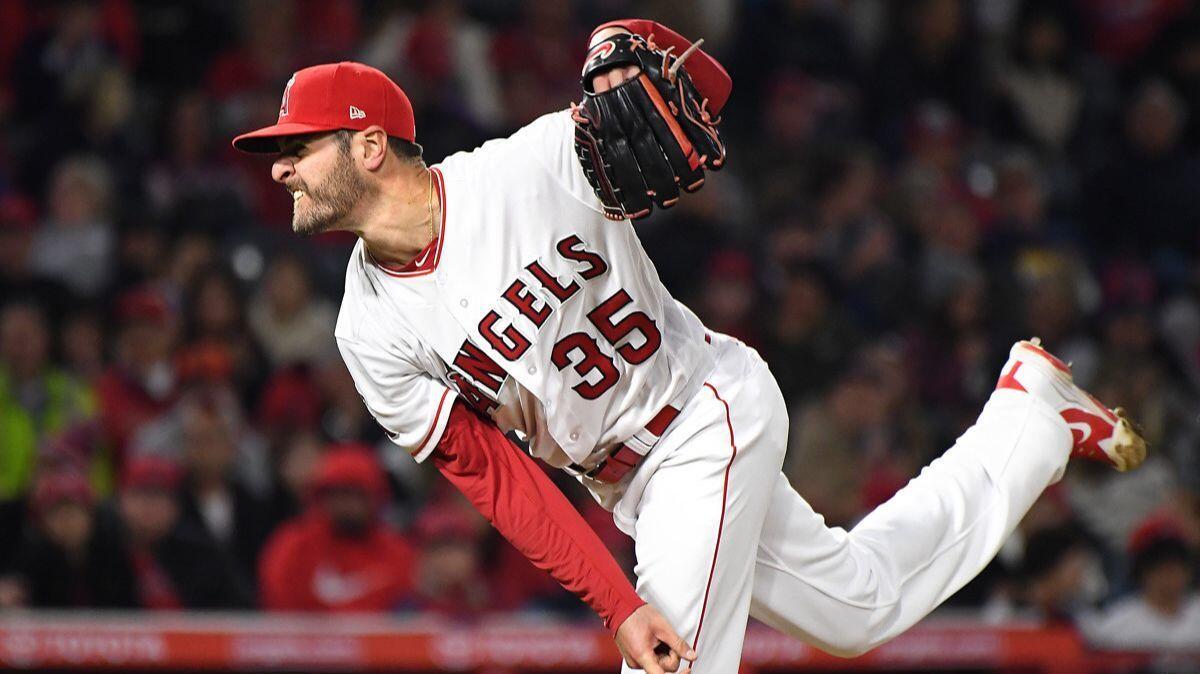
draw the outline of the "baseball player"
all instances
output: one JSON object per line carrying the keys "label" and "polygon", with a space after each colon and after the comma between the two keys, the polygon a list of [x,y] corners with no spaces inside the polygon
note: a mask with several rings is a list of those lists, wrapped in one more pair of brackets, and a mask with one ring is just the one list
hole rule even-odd
{"label": "baseball player", "polygon": [[[1127,471],[1144,459],[1144,443],[1120,410],[1111,411],[1073,384],[1070,369],[1034,341],[1016,343],[976,424],[915,479],[851,530],[829,528],[781,474],[789,420],[780,390],[759,354],[733,338],[711,331],[665,291],[630,222],[701,187],[707,171],[720,169],[726,157],[716,118],[729,94],[731,79],[713,58],[669,29],[649,21],[625,19],[596,29],[583,71],[583,103],[542,117],[515,133],[428,168],[421,159],[411,107],[402,90],[376,69],[351,62],[299,70],[286,85],[277,124],[235,138],[239,150],[279,153],[271,173],[294,197],[293,228],[303,235],[342,229],[356,233],[335,339],[367,406],[395,443],[438,468],[519,550],[589,604],[613,631],[628,670],[736,672],[748,615],[830,652],[847,656],[864,652],[908,628],[980,572],[1044,488],[1060,478],[1070,456],[1085,456]],[[591,531],[506,431],[527,442],[529,454],[575,475],[636,542],[636,593]]]}

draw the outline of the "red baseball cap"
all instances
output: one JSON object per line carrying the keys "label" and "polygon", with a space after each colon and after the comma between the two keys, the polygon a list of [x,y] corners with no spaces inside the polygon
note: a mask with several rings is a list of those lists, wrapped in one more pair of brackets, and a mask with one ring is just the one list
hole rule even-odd
{"label": "red baseball cap", "polygon": [[44,474],[38,478],[34,489],[32,502],[35,512],[44,513],[60,503],[67,502],[75,502],[90,507],[95,502],[95,495],[87,479],[79,473],[72,470],[62,470]]}
{"label": "red baseball cap", "polygon": [[363,130],[373,125],[380,125],[388,135],[415,142],[415,122],[411,103],[400,87],[378,69],[357,62],[340,62],[309,67],[296,72],[285,87],[276,124],[237,136],[232,145],[239,150],[252,153],[278,153],[277,138],[344,129]]}
{"label": "red baseball cap", "polygon": [[382,503],[389,497],[390,489],[385,476],[372,450],[367,446],[355,443],[343,443],[328,448],[318,465],[309,487],[314,495],[334,488],[350,488],[359,489],[369,495],[377,504]]}
{"label": "red baseball cap", "polygon": [[183,477],[183,469],[171,459],[150,455],[131,458],[122,470],[120,483],[122,490],[156,490],[170,493],[178,489]]}

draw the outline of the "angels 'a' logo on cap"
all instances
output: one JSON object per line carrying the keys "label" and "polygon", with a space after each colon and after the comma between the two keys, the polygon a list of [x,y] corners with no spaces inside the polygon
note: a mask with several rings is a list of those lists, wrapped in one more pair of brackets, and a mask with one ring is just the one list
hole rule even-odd
{"label": "angels 'a' logo on cap", "polygon": [[279,117],[286,117],[289,113],[289,105],[290,93],[296,79],[296,75],[294,73],[286,85],[282,98],[279,113]]}
{"label": "angels 'a' logo on cap", "polygon": [[364,111],[354,106],[349,106],[349,116],[351,120],[358,119],[362,119],[366,117],[366,115]]}

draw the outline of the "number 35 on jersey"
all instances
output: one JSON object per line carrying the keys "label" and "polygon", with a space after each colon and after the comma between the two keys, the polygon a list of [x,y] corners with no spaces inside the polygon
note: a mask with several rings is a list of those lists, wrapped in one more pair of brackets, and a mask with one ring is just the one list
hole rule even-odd
{"label": "number 35 on jersey", "polygon": [[[596,400],[620,381],[620,373],[615,358],[632,365],[643,363],[659,349],[663,337],[654,320],[636,308],[635,300],[625,289],[619,289],[586,310],[587,325],[576,326],[579,330],[564,329],[550,352],[550,365],[560,371],[571,368],[579,380],[570,387],[576,394],[587,400]],[[477,339],[487,343],[504,359],[514,361],[525,355],[535,339],[511,321],[506,323],[500,313],[494,309],[483,316],[474,334],[464,341],[452,363],[449,378],[464,398],[480,411],[489,412],[498,404],[497,398],[506,376],[504,368],[472,341]],[[521,278],[514,279],[500,298],[526,318],[539,332],[552,314],[577,298],[584,287],[575,278],[564,284],[539,261],[535,260],[524,267],[538,284],[534,287]],[[584,284],[607,273],[610,267],[600,254],[589,249],[577,234],[557,241],[555,252],[564,260],[574,264],[576,273]],[[557,305],[544,299],[548,295],[558,301]]]}

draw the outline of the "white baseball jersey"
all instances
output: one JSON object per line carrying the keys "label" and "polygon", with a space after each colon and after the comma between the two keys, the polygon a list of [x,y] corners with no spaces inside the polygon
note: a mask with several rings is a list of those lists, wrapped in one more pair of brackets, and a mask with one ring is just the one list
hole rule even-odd
{"label": "white baseball jersey", "polygon": [[[602,452],[623,441],[640,453],[650,449],[643,428],[664,406],[690,398],[714,367],[701,321],[669,295],[628,221],[607,221],[576,159],[569,111],[547,114],[508,138],[491,141],[473,151],[455,154],[433,169],[442,204],[442,231],[425,269],[404,273],[379,266],[359,241],[348,263],[345,292],[335,333],[342,355],[369,410],[397,444],[422,461],[437,445],[456,395],[490,414],[500,427],[528,440],[532,454],[556,466],[577,465],[590,468]],[[586,480],[599,497],[606,486]]]}
{"label": "white baseball jersey", "polygon": [[709,345],[701,322],[667,294],[628,222],[607,222],[573,155],[572,121],[564,111],[543,117],[513,136],[449,158],[435,170],[443,206],[442,235],[419,270],[396,274],[374,263],[359,243],[350,261],[336,339],[366,404],[397,444],[424,460],[440,440],[454,397],[461,396],[528,440],[533,454],[556,466],[590,465],[616,442],[646,452],[638,436],[666,404],[681,409],[676,419],[628,480],[614,486],[583,480],[636,545],[637,594],[656,606],[699,655],[690,671],[707,674],[737,671],[748,615],[842,656],[860,653],[904,631],[974,576],[993,556],[1046,485],[1061,477],[1073,442],[1067,426],[1054,409],[1028,392],[996,391],[977,423],[947,452],[850,532],[828,527],[780,473],[788,430],[787,406],[768,368],[751,348],[715,333]]}

